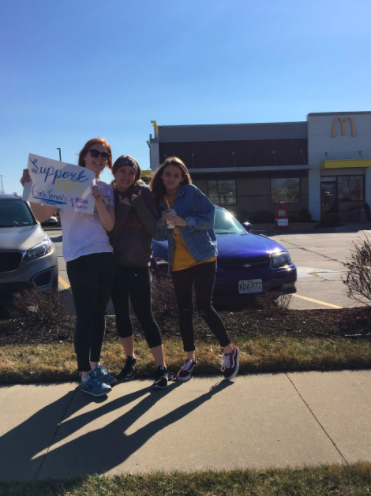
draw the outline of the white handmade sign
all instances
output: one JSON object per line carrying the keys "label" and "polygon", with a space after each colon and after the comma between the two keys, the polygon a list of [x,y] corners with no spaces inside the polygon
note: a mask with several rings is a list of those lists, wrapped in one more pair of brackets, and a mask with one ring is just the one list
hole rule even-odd
{"label": "white handmade sign", "polygon": [[92,195],[92,187],[95,183],[95,173],[89,169],[31,154],[29,154],[28,163],[27,167],[30,173],[31,181],[25,184],[22,200],[54,206],[57,208],[72,210],[88,214],[93,214],[94,210],[95,201]]}

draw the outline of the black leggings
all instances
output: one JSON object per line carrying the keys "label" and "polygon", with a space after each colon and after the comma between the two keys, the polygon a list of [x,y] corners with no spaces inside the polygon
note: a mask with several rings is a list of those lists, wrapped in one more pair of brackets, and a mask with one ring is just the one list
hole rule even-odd
{"label": "black leggings", "polygon": [[160,330],[152,312],[151,291],[151,287],[149,267],[136,267],[120,266],[116,265],[114,281],[111,296],[115,311],[117,330],[120,337],[125,338],[133,335],[133,329],[130,314],[129,296],[136,316],[142,327],[148,346],[152,348],[162,345],[162,338]]}
{"label": "black leggings", "polygon": [[196,297],[196,307],[199,314],[205,321],[213,333],[219,341],[222,348],[231,343],[223,322],[218,314],[212,306],[212,297],[216,275],[216,261],[196,265],[187,269],[172,272],[172,277],[178,305],[179,317],[179,325],[184,347],[184,351],[190,352],[195,350],[193,320],[193,308],[192,287],[194,286]]}
{"label": "black leggings", "polygon": [[98,253],[89,255],[82,256],[72,261],[67,262],[67,273],[69,278],[77,316],[74,340],[78,366],[78,371],[91,371],[90,361],[95,362],[99,361],[105,330],[105,312],[109,300],[114,274],[114,257],[112,253]]}

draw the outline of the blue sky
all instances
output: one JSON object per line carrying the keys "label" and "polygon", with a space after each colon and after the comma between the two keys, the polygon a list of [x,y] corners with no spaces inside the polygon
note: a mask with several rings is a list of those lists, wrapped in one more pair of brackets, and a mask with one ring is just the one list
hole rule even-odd
{"label": "blue sky", "polygon": [[[30,152],[58,160],[57,146],[61,148],[63,161],[76,164],[78,153],[88,139],[102,135],[111,143],[114,159],[124,153],[134,156],[145,169],[149,168],[149,150],[146,142],[153,130],[150,120],[157,120],[160,125],[303,121],[309,112],[352,111],[371,110],[371,34],[370,27],[371,3],[367,0],[203,0],[136,0],[62,0],[2,0],[1,5],[0,30],[0,171],[6,193],[21,192],[19,179]],[[110,181],[110,173],[105,172],[102,179]]]}

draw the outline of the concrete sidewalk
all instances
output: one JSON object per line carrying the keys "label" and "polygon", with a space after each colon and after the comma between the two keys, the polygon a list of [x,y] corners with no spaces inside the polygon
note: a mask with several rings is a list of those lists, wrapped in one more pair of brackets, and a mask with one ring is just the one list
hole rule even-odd
{"label": "concrete sidewalk", "polygon": [[132,472],[214,469],[259,468],[311,465],[354,462],[358,460],[371,461],[371,370],[365,371],[290,373],[238,376],[233,382],[221,381],[221,377],[193,378],[188,384],[171,383],[166,390],[151,390],[152,381],[136,381],[117,385],[106,399],[97,400],[80,392],[75,383],[46,385],[17,385],[0,387],[0,480],[25,480]]}

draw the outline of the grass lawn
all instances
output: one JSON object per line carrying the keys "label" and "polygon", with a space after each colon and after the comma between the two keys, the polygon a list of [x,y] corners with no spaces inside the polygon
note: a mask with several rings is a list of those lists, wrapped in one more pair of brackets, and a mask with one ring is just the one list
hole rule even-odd
{"label": "grass lawn", "polygon": [[[186,473],[172,472],[141,475],[125,474],[111,477],[99,475],[77,479],[22,482],[0,482],[0,496],[207,496],[371,496],[371,463],[361,462],[355,464],[264,470],[209,471]],[[371,369],[371,340],[369,336],[370,309],[344,309],[334,312],[327,311],[291,312],[282,313],[264,308],[264,311],[227,313],[222,314],[228,329],[232,329],[232,341],[240,348],[240,374],[320,370]],[[30,315],[13,320],[0,322],[0,383],[35,383],[79,380],[73,343],[74,322],[71,317],[62,319],[46,318],[44,327],[39,329],[39,321],[30,326]],[[165,307],[161,300],[158,312],[159,322],[164,334],[166,360],[169,370],[175,373],[183,362],[184,354],[178,332],[176,306]],[[210,332],[196,314],[195,319],[198,339],[196,344],[199,363],[194,376],[220,375],[219,348],[214,338],[209,338]],[[117,338],[114,320],[108,319],[108,326],[102,352],[102,361],[112,374],[118,374],[125,359],[122,347]],[[137,378],[154,378],[155,365],[145,340],[138,337],[138,327],[134,319],[136,334]],[[169,292],[164,287],[163,300],[168,301]]]}
{"label": "grass lawn", "polygon": [[0,496],[132,496],[136,495],[145,496],[268,496],[368,496],[371,492],[371,463],[360,462],[352,465],[333,465],[310,468],[269,470],[261,471],[244,470],[220,472],[170,473],[155,473],[147,475],[124,475],[111,477],[95,476],[79,479],[60,481],[21,482],[11,483],[0,482]]}
{"label": "grass lawn", "polygon": [[[240,349],[240,374],[285,371],[333,370],[350,369],[366,369],[371,367],[371,340],[355,340],[338,337],[332,338],[259,337],[252,339],[237,336],[233,341]],[[75,355],[72,343],[63,343],[24,345],[4,345],[0,347],[0,383],[33,383],[77,380],[78,376],[76,369]],[[220,374],[219,356],[220,350],[213,340],[196,343],[199,362],[195,375]],[[104,341],[102,361],[114,375],[121,370],[124,357],[123,350],[119,342],[113,339]],[[138,378],[152,378],[155,370],[154,362],[145,341],[139,339],[136,343],[136,353],[138,357]],[[184,353],[179,339],[169,338],[164,341],[167,365],[170,371],[176,372],[184,359]]]}

